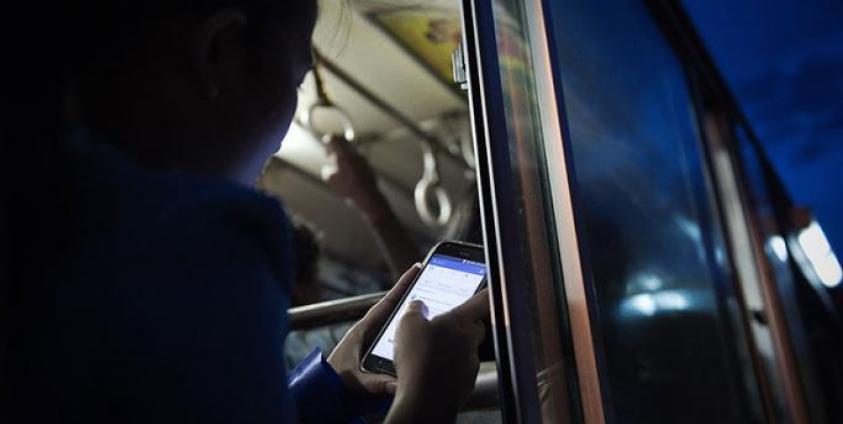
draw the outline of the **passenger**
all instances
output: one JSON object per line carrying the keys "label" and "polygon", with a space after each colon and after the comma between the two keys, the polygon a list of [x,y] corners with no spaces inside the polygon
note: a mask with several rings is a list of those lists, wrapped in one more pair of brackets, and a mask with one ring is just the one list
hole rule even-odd
{"label": "passenger", "polygon": [[404,270],[415,262],[420,255],[419,248],[411,238],[386,199],[379,190],[374,172],[364,157],[357,152],[350,143],[340,138],[334,138],[328,143],[329,160],[334,163],[333,172],[324,176],[329,186],[339,195],[343,197],[359,210],[375,235],[379,249],[385,258],[392,273],[397,277]]}
{"label": "passenger", "polygon": [[[28,243],[15,246],[18,286],[14,314],[11,406],[13,421],[32,423],[79,422],[99,423],[220,422],[345,422],[365,412],[394,392],[387,422],[450,422],[470,393],[478,368],[477,348],[483,335],[477,322],[488,313],[488,302],[482,293],[450,313],[428,321],[417,302],[401,320],[396,341],[397,378],[360,372],[361,355],[419,269],[416,265],[403,275],[392,291],[349,331],[326,361],[317,351],[293,372],[288,389],[282,355],[294,258],[291,227],[277,202],[250,189],[268,156],[277,151],[295,110],[298,86],[310,68],[310,38],[317,12],[316,1],[238,0],[85,1],[65,5],[51,50],[46,45],[39,55],[55,55],[58,76],[63,83],[62,112],[68,128],[50,151],[46,146],[39,170],[55,177],[48,195],[33,196],[26,205],[39,221],[28,229]],[[44,122],[52,122],[53,116],[45,111]]]}

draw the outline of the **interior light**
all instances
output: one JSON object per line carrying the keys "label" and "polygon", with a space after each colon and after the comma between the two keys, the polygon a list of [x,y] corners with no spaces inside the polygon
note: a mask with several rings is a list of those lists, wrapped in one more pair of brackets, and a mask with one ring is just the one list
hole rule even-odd
{"label": "interior light", "polygon": [[816,261],[811,260],[820,281],[826,286],[830,288],[835,287],[840,284],[843,279],[843,271],[839,262],[833,253],[829,253]]}

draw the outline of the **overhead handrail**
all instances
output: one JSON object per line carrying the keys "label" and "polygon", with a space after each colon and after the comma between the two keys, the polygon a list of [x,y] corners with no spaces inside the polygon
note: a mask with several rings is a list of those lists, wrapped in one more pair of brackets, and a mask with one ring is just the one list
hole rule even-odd
{"label": "overhead handrail", "polygon": [[313,50],[314,58],[323,68],[339,79],[350,88],[356,92],[374,106],[392,118],[421,140],[426,141],[431,145],[437,154],[441,153],[463,166],[470,169],[473,166],[466,162],[462,155],[451,152],[439,138],[422,128],[412,119],[393,107],[384,100],[373,93],[364,86],[347,72],[341,68],[335,63],[320,53],[315,47]]}
{"label": "overhead handrail", "polygon": [[[330,70],[359,93],[409,129],[421,139],[420,145],[422,150],[423,173],[414,189],[414,204],[420,219],[429,227],[444,227],[452,216],[452,203],[449,195],[441,184],[438,163],[436,155],[438,150],[451,154],[447,149],[437,148],[435,143],[440,143],[437,139],[422,129],[409,118],[403,115],[370,92],[319,53],[314,46],[312,49],[314,65],[313,74],[318,100],[306,112],[303,117],[304,126],[325,143],[329,142],[331,134],[322,134],[314,128],[312,114],[317,109],[331,109],[337,114],[344,129],[344,138],[350,143],[354,138],[354,128],[348,115],[331,100],[327,92],[321,71],[323,66]],[[331,169],[323,169],[323,175],[332,173]],[[460,163],[467,166],[464,159],[460,157]]]}

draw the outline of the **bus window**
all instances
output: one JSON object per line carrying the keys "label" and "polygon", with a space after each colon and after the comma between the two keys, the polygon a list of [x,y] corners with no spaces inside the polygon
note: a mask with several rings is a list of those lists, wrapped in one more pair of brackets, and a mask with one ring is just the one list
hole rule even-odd
{"label": "bus window", "polygon": [[557,77],[564,100],[571,157],[574,170],[575,209],[582,218],[581,237],[590,284],[594,289],[599,333],[607,419],[628,422],[760,422],[764,417],[726,246],[714,194],[710,186],[693,102],[682,66],[643,2],[613,2],[608,13],[605,5],[574,1],[562,1],[549,4]]}
{"label": "bus window", "polygon": [[[817,271],[827,260],[831,262],[831,269],[839,268],[839,264],[819,225],[807,210],[794,206],[783,186],[750,130],[742,125],[734,124],[736,159],[744,181],[744,195],[747,199],[747,221],[751,222],[759,259],[765,266],[761,274],[771,291],[779,293],[778,317],[781,327],[786,327],[791,341],[792,352],[777,352],[769,345],[764,352],[768,373],[774,376],[781,374],[799,382],[791,382],[784,378],[773,377],[777,413],[784,414],[797,409],[789,406],[796,402],[810,419],[819,422],[837,422],[841,420],[840,402],[836,401],[842,393],[843,368],[838,360],[841,344],[840,319],[837,307],[826,288],[840,283],[839,274],[830,273],[828,277]],[[771,320],[756,321],[752,327],[764,329],[774,324]],[[774,365],[791,367],[790,372],[778,372]],[[788,361],[775,361],[777,356],[790,357]],[[811,242],[827,248],[812,249]]]}

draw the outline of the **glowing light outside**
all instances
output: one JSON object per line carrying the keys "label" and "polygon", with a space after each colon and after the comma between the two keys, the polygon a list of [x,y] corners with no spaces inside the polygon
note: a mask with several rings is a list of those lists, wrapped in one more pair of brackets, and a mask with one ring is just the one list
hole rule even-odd
{"label": "glowing light outside", "polygon": [[640,294],[632,297],[627,301],[630,308],[631,308],[646,316],[651,316],[655,314],[657,307],[652,295],[648,294]]}
{"label": "glowing light outside", "polygon": [[831,288],[840,284],[843,279],[843,270],[825,235],[818,223],[814,220],[811,224],[800,232],[797,239],[808,260],[814,269],[817,276],[824,285]]}
{"label": "glowing light outside", "polygon": [[662,289],[664,284],[658,275],[650,272],[643,272],[635,275],[628,284],[627,293],[632,294],[643,292],[653,292]]}
{"label": "glowing light outside", "polygon": [[628,311],[647,316],[652,316],[659,311],[675,311],[684,310],[689,307],[689,302],[685,295],[673,290],[664,290],[652,293],[644,293],[632,296],[626,300],[623,308]]}
{"label": "glowing light outside", "polygon": [[769,246],[773,253],[777,256],[779,260],[783,262],[787,261],[788,255],[787,246],[785,241],[783,237],[779,236],[772,236],[768,242]]}
{"label": "glowing light outside", "polygon": [[814,220],[809,226],[802,230],[798,236],[798,241],[806,255],[810,258],[817,258],[825,255],[832,250],[820,226]]}
{"label": "glowing light outside", "polygon": [[814,267],[821,282],[828,287],[834,287],[840,284],[841,280],[843,280],[843,270],[835,255],[832,253],[820,259],[816,262],[812,261]]}

